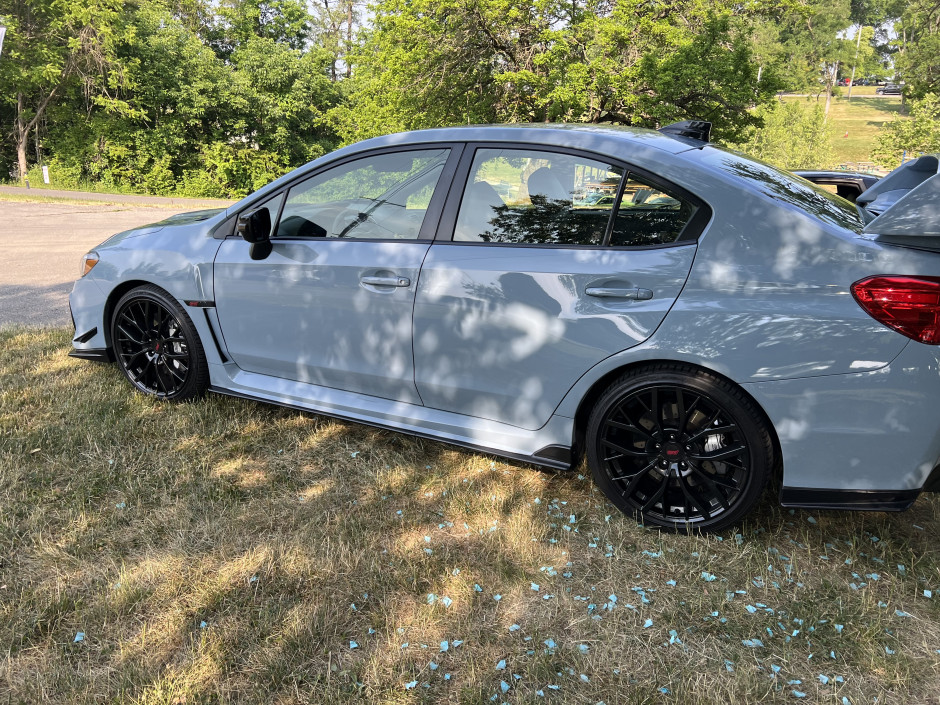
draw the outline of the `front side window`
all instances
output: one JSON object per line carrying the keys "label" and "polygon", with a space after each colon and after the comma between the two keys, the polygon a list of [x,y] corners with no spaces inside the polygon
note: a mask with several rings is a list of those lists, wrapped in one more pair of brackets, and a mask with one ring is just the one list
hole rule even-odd
{"label": "front side window", "polygon": [[524,149],[487,149],[477,149],[458,213],[454,236],[454,241],[546,245],[602,245],[623,173],[621,168],[580,156]]}
{"label": "front side window", "polygon": [[371,156],[337,166],[294,186],[289,190],[276,233],[276,237],[301,238],[318,237],[368,239],[417,239],[434,191],[449,154],[449,148],[398,152]]}
{"label": "front side window", "polygon": [[675,242],[695,213],[695,207],[687,200],[652,184],[631,172],[625,184],[623,194],[615,217],[609,244],[613,247],[662,245]]}

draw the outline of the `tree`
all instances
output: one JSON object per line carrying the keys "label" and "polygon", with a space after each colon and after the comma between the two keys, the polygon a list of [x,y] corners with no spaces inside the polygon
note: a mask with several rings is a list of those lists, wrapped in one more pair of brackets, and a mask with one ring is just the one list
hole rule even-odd
{"label": "tree", "polygon": [[758,84],[739,4],[724,0],[612,0],[381,0],[374,8],[373,27],[361,49],[352,56],[354,106],[332,112],[338,131],[345,141],[395,130],[460,123],[570,120],[596,123],[603,122],[652,127],[684,118],[712,119],[718,134],[735,135],[755,121],[746,108],[770,99],[777,87],[773,78]]}
{"label": "tree", "polygon": [[758,114],[763,120],[763,126],[750,132],[746,140],[734,146],[738,149],[781,168],[787,169],[824,168],[834,161],[831,128],[821,106],[816,103],[779,101],[758,110]]}
{"label": "tree", "polygon": [[903,43],[896,59],[896,65],[898,72],[906,82],[905,96],[916,99],[922,98],[929,93],[940,94],[940,4],[934,0],[913,0],[908,6],[898,22],[899,38]]}
{"label": "tree", "polygon": [[4,12],[7,29],[3,59],[0,63],[0,100],[11,103],[14,116],[13,136],[19,177],[24,180],[27,172],[27,152],[30,133],[36,133],[48,110],[73,86],[79,86],[86,100],[112,111],[121,112],[125,107],[115,96],[116,89],[124,82],[123,70],[115,55],[115,46],[122,18],[121,0],[70,0],[64,3],[53,0],[14,0]]}
{"label": "tree", "polygon": [[936,94],[928,93],[921,99],[910,102],[910,119],[898,119],[885,124],[881,132],[876,139],[876,144],[872,151],[872,157],[888,168],[894,168],[899,165],[905,152],[909,158],[925,153],[940,153],[940,99]]}

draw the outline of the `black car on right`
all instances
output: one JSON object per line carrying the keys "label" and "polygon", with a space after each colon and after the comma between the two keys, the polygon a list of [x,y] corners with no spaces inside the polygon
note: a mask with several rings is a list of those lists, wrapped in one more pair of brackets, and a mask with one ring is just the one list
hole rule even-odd
{"label": "black car on right", "polygon": [[795,174],[814,183],[822,186],[853,203],[866,190],[875,184],[882,177],[868,173],[833,170],[795,170]]}
{"label": "black car on right", "polygon": [[889,83],[884,86],[880,87],[876,89],[876,94],[885,95],[902,95],[902,88],[899,84]]}

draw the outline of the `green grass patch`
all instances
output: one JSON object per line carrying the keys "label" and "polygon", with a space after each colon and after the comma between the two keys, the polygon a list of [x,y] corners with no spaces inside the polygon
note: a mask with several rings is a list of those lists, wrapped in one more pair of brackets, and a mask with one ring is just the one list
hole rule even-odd
{"label": "green grass patch", "polygon": [[[829,115],[832,127],[832,141],[836,162],[833,167],[848,164],[868,163],[875,140],[884,123],[906,115],[899,96],[875,96],[875,87],[855,87],[851,101],[845,97],[846,89],[842,88],[842,95],[833,98]],[[817,97],[784,96],[783,99],[789,101],[816,101]],[[819,101],[824,103],[824,96],[819,96]],[[823,169],[827,165],[820,165]]]}
{"label": "green grass patch", "polygon": [[902,515],[785,511],[768,497],[745,525],[717,536],[676,536],[645,529],[612,508],[581,473],[551,473],[415,438],[217,395],[189,404],[163,404],[134,393],[115,367],[69,359],[67,331],[5,330],[0,335],[0,698],[8,702],[254,703],[481,703],[613,703],[794,702],[796,690],[813,702],[926,702],[937,695],[940,640],[940,502],[927,495]]}

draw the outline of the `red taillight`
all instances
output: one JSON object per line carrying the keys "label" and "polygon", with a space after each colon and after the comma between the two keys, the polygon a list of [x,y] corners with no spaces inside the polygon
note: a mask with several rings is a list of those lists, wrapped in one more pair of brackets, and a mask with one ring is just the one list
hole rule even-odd
{"label": "red taillight", "polygon": [[851,288],[852,294],[861,307],[875,319],[914,340],[933,345],[940,345],[940,277],[873,276],[854,283]]}

